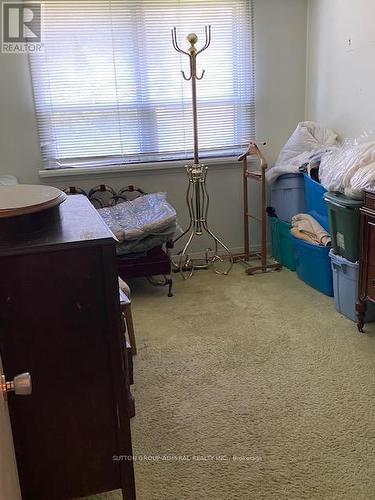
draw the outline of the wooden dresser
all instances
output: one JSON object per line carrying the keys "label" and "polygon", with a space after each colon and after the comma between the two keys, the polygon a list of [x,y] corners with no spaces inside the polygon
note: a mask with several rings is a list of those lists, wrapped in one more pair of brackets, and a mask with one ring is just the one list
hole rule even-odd
{"label": "wooden dresser", "polygon": [[0,350],[5,372],[10,380],[21,372],[31,372],[33,395],[26,397],[9,396],[9,405],[23,500],[64,500],[122,488],[124,500],[134,500],[135,494],[132,454],[129,414],[129,380],[126,347],[121,321],[114,237],[85,196],[70,196],[61,206],[45,214],[0,220]]}
{"label": "wooden dresser", "polygon": [[358,327],[359,331],[363,333],[364,320],[366,309],[366,304],[367,300],[375,301],[375,193],[367,191],[365,193],[365,202],[361,212],[360,252],[359,290],[359,296],[357,305]]}

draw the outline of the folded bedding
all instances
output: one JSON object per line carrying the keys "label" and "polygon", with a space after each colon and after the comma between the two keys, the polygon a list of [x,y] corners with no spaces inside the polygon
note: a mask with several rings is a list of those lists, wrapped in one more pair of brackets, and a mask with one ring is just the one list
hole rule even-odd
{"label": "folded bedding", "polygon": [[117,247],[117,255],[127,255],[133,253],[143,253],[157,246],[160,246],[173,237],[178,228],[176,220],[176,210],[166,201],[166,193],[153,193],[141,196],[131,201],[126,201],[118,204],[112,207],[106,207],[98,210],[98,212],[119,241]]}
{"label": "folded bedding", "polygon": [[166,193],[152,193],[137,198],[133,200],[120,203],[112,207],[103,208],[98,210],[103,219],[120,242],[141,239],[148,235],[162,232],[176,221],[176,211],[166,200]]}
{"label": "folded bedding", "polygon": [[165,231],[158,233],[150,234],[139,240],[126,240],[117,244],[116,249],[116,254],[119,256],[123,256],[136,253],[145,253],[154,248],[162,245],[173,238],[179,228],[176,222],[173,222]]}
{"label": "folded bedding", "polygon": [[313,244],[318,245],[327,246],[331,245],[331,239],[330,235],[313,217],[308,214],[298,214],[292,218],[292,226],[291,231],[292,235],[298,238]]}

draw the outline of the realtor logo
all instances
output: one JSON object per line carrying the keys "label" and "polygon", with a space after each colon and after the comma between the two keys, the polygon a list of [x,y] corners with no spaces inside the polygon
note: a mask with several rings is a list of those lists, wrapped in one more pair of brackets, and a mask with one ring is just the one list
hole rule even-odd
{"label": "realtor logo", "polygon": [[35,52],[41,52],[43,47],[42,40],[42,2],[21,2],[3,2],[2,7],[2,52],[11,54]]}

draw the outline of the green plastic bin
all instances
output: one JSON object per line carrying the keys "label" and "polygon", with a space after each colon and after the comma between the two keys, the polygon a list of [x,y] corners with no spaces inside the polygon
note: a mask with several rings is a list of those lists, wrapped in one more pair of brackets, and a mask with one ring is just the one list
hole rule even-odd
{"label": "green plastic bin", "polygon": [[273,258],[282,265],[292,271],[296,270],[294,255],[294,251],[292,241],[292,237],[290,232],[291,226],[288,222],[283,221],[276,217],[269,217],[271,230],[272,254]]}
{"label": "green plastic bin", "polygon": [[362,201],[348,198],[340,193],[332,192],[328,192],[323,196],[328,206],[329,228],[332,240],[332,245],[334,252],[352,262],[357,262],[359,258],[359,242],[360,220],[360,208],[364,205]]}

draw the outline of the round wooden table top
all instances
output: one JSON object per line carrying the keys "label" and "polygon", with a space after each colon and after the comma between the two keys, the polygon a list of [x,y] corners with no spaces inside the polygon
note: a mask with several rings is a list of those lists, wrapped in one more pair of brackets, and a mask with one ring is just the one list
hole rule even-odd
{"label": "round wooden table top", "polygon": [[39,212],[56,206],[63,202],[66,198],[66,194],[54,187],[41,185],[36,185],[18,184],[10,186],[0,186],[0,218],[7,217],[11,217]]}

